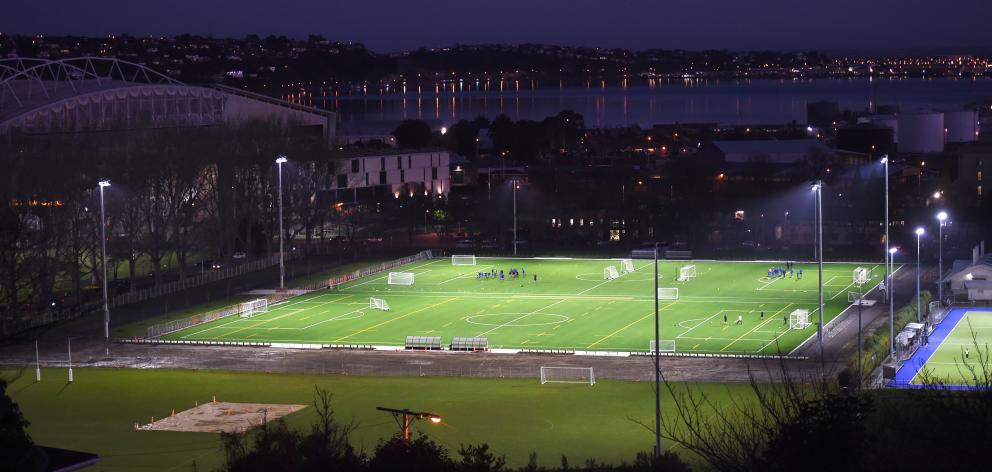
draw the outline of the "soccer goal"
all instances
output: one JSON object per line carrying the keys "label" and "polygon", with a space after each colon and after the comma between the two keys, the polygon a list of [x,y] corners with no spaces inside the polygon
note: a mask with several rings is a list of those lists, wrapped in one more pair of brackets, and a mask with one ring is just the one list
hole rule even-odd
{"label": "soccer goal", "polygon": [[390,308],[387,302],[383,299],[372,297],[370,299],[370,309],[376,309],[389,312]]}
{"label": "soccer goal", "polygon": [[250,318],[256,314],[267,312],[267,299],[257,299],[241,303],[239,307],[239,314],[241,318]]}
{"label": "soccer goal", "polygon": [[473,266],[477,265],[476,255],[451,255],[451,262],[452,266]]}
{"label": "soccer goal", "polygon": [[679,272],[678,281],[683,282],[687,281],[692,278],[695,278],[697,274],[696,267],[695,265],[690,265],[679,268]]}
{"label": "soccer goal", "polygon": [[621,271],[624,273],[631,273],[635,272],[634,263],[633,265],[632,259],[621,259]]}
{"label": "soccer goal", "polygon": [[387,284],[392,285],[414,285],[414,273],[410,272],[389,272],[388,277]]}
{"label": "soccer goal", "polygon": [[790,329],[799,330],[807,328],[810,324],[809,317],[809,311],[805,309],[795,309],[790,315]]}
{"label": "soccer goal", "polygon": [[658,295],[657,293],[658,300],[679,300],[679,288],[658,288]]}
{"label": "soccer goal", "polygon": [[857,285],[862,285],[870,281],[870,275],[868,269],[863,267],[856,267],[853,272],[853,283]]}
{"label": "soccer goal", "polygon": [[592,367],[552,367],[540,366],[541,384],[552,383],[574,383],[594,385],[595,381],[594,371]]}
{"label": "soccer goal", "polygon": [[[675,353],[676,349],[675,340],[665,340],[661,339],[663,340],[658,340],[658,352],[663,353]],[[654,354],[655,350],[655,340],[649,340],[649,352]]]}
{"label": "soccer goal", "polygon": [[604,280],[614,280],[619,278],[619,274],[615,266],[608,266],[604,268],[603,277]]}

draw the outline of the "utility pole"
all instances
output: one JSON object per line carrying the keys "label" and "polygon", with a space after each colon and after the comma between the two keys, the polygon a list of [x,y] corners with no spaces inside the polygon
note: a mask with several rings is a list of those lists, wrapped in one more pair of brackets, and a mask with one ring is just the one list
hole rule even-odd
{"label": "utility pole", "polygon": [[285,275],[284,258],[284,246],[283,215],[282,182],[282,165],[288,161],[286,155],[279,155],[276,160],[278,171],[278,214],[279,222],[278,226],[279,230],[279,272],[280,282],[279,289],[285,289],[284,279]]}

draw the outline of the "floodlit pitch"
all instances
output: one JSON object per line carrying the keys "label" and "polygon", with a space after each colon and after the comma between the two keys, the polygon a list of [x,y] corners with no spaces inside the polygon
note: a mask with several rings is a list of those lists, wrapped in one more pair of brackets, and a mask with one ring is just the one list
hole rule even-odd
{"label": "floodlit pitch", "polygon": [[[163,338],[177,340],[349,344],[402,347],[407,336],[441,336],[446,346],[453,337],[486,337],[491,349],[564,349],[580,351],[647,352],[653,335],[654,297],[653,262],[633,260],[635,271],[604,279],[604,268],[621,265],[621,260],[560,259],[500,259],[479,257],[475,266],[453,265],[449,258],[416,262],[396,269],[413,274],[413,285],[389,285],[386,272],[356,280],[334,289],[320,291],[268,306],[268,311],[247,319],[230,317],[169,334]],[[815,333],[818,316],[816,264],[796,263],[792,274],[769,277],[771,267],[785,267],[785,263],[749,262],[664,261],[660,263],[660,287],[679,289],[677,300],[661,300],[661,339],[675,343],[675,353],[787,354]],[[833,263],[824,265],[825,318],[827,322],[849,307],[848,293],[855,288],[851,274],[859,264]],[[802,329],[793,329],[789,316],[797,309],[808,310],[811,323]],[[860,264],[869,268],[870,280],[865,291],[881,282],[881,266]],[[370,309],[370,297],[388,302],[389,311]],[[684,277],[690,265],[693,277]],[[515,268],[518,276],[508,275]]]}

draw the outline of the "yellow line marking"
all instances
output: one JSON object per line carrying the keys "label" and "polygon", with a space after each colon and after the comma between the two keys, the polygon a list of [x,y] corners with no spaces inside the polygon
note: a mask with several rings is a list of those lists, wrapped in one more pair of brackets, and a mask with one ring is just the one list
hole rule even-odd
{"label": "yellow line marking", "polygon": [[734,344],[753,332],[762,327],[771,321],[772,319],[777,318],[778,314],[786,310],[794,304],[790,303],[783,308],[776,312],[773,316],[768,318],[764,321],[758,324],[750,330],[744,333],[740,336],[723,347],[720,351],[724,351]]}
{"label": "yellow line marking", "polygon": [[[655,313],[653,309],[651,312],[644,316],[636,320],[617,330],[610,334],[603,337],[597,341],[587,346],[586,349],[589,349],[597,345],[630,327],[631,326],[640,322],[650,317],[654,316]],[[678,302],[672,302],[660,310],[664,310],[672,306]]]}
{"label": "yellow line marking", "polygon": [[361,333],[369,331],[394,321],[408,317],[420,312],[457,300],[459,297],[453,297],[438,303],[426,306],[420,309],[408,313],[404,315],[389,319],[373,326],[355,332],[347,336],[341,337],[335,340],[334,342],[340,342]]}

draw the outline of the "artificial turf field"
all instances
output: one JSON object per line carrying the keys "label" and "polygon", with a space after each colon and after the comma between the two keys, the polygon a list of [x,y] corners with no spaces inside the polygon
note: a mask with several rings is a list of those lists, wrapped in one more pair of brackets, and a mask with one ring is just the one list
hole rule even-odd
{"label": "artificial turf field", "polygon": [[987,352],[992,343],[992,310],[984,309],[976,309],[972,310],[959,308],[959,312],[948,317],[943,323],[949,323],[949,332],[941,339],[933,339],[937,336],[931,336],[931,343],[936,345],[936,349],[924,347],[918,352],[921,357],[918,361],[915,356],[906,364],[918,370],[913,372],[912,384],[919,385],[928,380],[941,382],[950,386],[972,386],[975,382],[975,377],[968,368],[969,365],[975,369],[980,381],[984,380],[979,350]]}
{"label": "artificial turf field", "polygon": [[[634,260],[636,270],[615,280],[603,280],[603,269],[609,265],[620,267],[619,260],[479,258],[477,266],[453,266],[449,258],[416,262],[393,270],[415,273],[414,286],[387,285],[387,272],[350,282],[332,290],[325,290],[290,299],[250,318],[231,317],[168,334],[165,339],[211,341],[246,341],[284,343],[326,343],[403,346],[406,336],[440,336],[445,344],[454,336],[487,337],[491,349],[566,349],[580,351],[647,351],[653,335],[654,300],[653,261]],[[674,340],[676,352],[739,354],[787,354],[815,332],[818,317],[817,268],[815,263],[797,263],[805,271],[804,277],[767,277],[768,268],[786,263],[752,262],[662,261],[659,270],[661,287],[678,287],[678,301],[661,300],[661,340]],[[859,264],[831,262],[824,267],[825,323],[849,307],[848,292],[858,290],[853,283],[853,271]],[[802,330],[790,329],[785,319],[794,309],[808,309],[813,324]],[[514,267],[527,273],[518,279],[479,280],[476,273],[493,269],[507,271]],[[695,264],[698,276],[682,283],[676,280],[680,266]],[[881,265],[860,264],[872,271],[866,292],[882,279]],[[389,312],[369,309],[369,297],[383,298],[390,306]]]}
{"label": "artificial turf field", "polygon": [[[102,457],[93,470],[127,471],[144,470],[195,470],[216,470],[223,458],[218,434],[159,431],[133,431],[133,424],[161,418],[216,397],[218,401],[278,403],[312,405],[315,385],[332,392],[336,420],[357,426],[351,436],[352,445],[359,451],[372,452],[379,440],[398,433],[394,418],[374,409],[378,405],[431,411],[444,416],[441,425],[414,422],[414,434],[424,433],[456,455],[459,445],[487,443],[514,467],[526,466],[529,454],[536,451],[539,465],[558,466],[563,454],[574,465],[591,458],[608,463],[631,462],[637,452],[651,449],[654,436],[632,420],[653,422],[653,392],[651,383],[600,381],[594,386],[571,384],[540,384],[537,379],[501,379],[274,374],[146,369],[76,368],[73,385],[66,384],[66,369],[43,369],[42,382],[34,383],[33,368],[23,372],[7,389],[30,423],[28,432],[38,444],[97,453]],[[721,405],[730,404],[732,397],[747,401],[754,396],[748,384],[691,384],[691,388]],[[291,428],[308,429],[316,419],[312,406],[284,417]],[[663,389],[663,414],[669,418],[671,396]],[[0,371],[5,378],[14,378],[16,371]]]}

